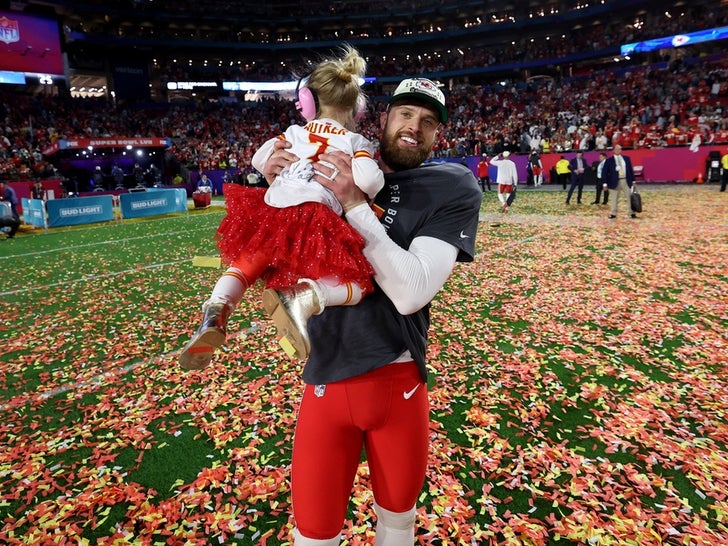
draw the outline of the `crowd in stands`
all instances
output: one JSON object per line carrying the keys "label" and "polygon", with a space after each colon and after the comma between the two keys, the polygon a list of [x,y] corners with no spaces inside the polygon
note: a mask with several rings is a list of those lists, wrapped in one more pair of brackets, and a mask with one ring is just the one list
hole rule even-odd
{"label": "crowd in stands", "polygon": [[[465,36],[461,45],[449,37],[440,41],[441,45],[420,54],[367,54],[371,76],[382,77],[459,70],[560,59],[571,55],[591,52],[596,55],[608,48],[656,37],[695,31],[705,28],[728,25],[728,5],[710,7],[706,10],[699,6],[688,8],[678,14],[666,11],[636,16],[632,14],[603,18],[597,26],[587,24],[565,33],[539,31],[538,37],[517,28],[509,32],[515,37],[511,41],[498,40],[495,44],[471,46],[472,38]],[[157,57],[157,75],[163,80],[202,80],[217,77],[224,79],[251,81],[290,79],[291,74],[268,63],[206,63],[200,59],[187,59],[177,54],[167,57],[161,52]],[[370,37],[368,29],[364,35],[353,27],[343,31],[332,31],[316,35],[271,37],[267,35],[248,36],[246,40],[259,42],[304,40],[351,40]],[[174,33],[192,33],[172,36],[168,38],[237,42],[240,36],[219,36],[216,29],[205,30],[199,27],[192,29],[175,28]],[[504,22],[493,26],[493,32],[508,30],[513,15],[502,15]],[[388,31],[380,27],[380,31],[394,36],[411,31]],[[426,32],[435,32],[437,28],[427,27]],[[144,26],[133,32],[143,32]],[[155,31],[159,39],[160,28]]]}
{"label": "crowd in stands", "polygon": [[[697,137],[701,143],[728,143],[728,55],[704,58],[694,63],[675,63],[668,67],[642,66],[596,71],[584,76],[559,80],[550,79],[483,86],[460,85],[447,90],[452,117],[439,136],[435,156],[493,155],[505,149],[525,153],[533,149],[550,152],[610,147],[619,142],[624,148],[690,145]],[[41,152],[58,139],[101,137],[160,137],[172,139],[169,155],[175,164],[194,170],[246,168],[258,146],[290,124],[301,122],[292,101],[279,98],[244,103],[214,102],[136,106],[112,105],[104,99],[69,99],[53,96],[27,96],[3,92],[0,96],[0,177],[8,180],[49,176],[53,171],[52,158],[43,156]],[[371,97],[371,107],[359,131],[376,143],[378,132],[378,112],[386,108],[386,97]],[[170,179],[177,172],[168,171]]]}
{"label": "crowd in stands", "polygon": [[[386,4],[356,0],[321,3],[294,3],[283,7],[279,4],[256,3],[249,5],[221,0],[210,2],[178,2],[173,13],[160,3],[148,0],[140,2],[104,2],[104,17],[94,20],[87,17],[76,22],[69,21],[66,29],[70,31],[126,37],[188,40],[233,43],[239,42],[272,43],[412,36],[467,29],[497,32],[523,28],[524,23],[536,27],[539,20],[559,22],[564,14],[586,19],[582,34],[590,34],[589,19],[603,12],[598,3],[592,4],[581,2],[522,3],[514,2],[507,5],[490,5],[472,0],[468,2],[395,2]],[[679,32],[685,24],[703,21],[718,27],[719,12],[725,10],[716,2],[703,0],[681,5],[679,11],[671,9],[668,1],[664,11],[651,16],[641,11],[638,2],[632,13],[619,17],[609,14],[599,22],[615,26],[609,38],[619,39],[624,23],[634,25],[638,40],[660,18],[665,35]],[[139,16],[145,13],[154,14],[156,25],[141,25],[130,22],[130,15]],[[192,17],[201,10],[204,15],[197,25],[179,24],[179,13]],[[404,16],[401,20],[410,24],[390,24],[395,14]],[[255,28],[250,29],[249,21],[257,18]],[[214,24],[216,18],[224,20],[225,24]],[[648,27],[643,29],[643,19],[648,19]],[[357,16],[355,20],[347,21],[346,16]],[[529,36],[531,32],[514,33]]]}
{"label": "crowd in stands", "polygon": [[[493,155],[505,149],[525,153],[534,148],[543,152],[603,148],[619,143],[624,147],[647,147],[728,141],[728,117],[724,113],[728,92],[728,56],[704,57],[697,64],[683,63],[680,56],[686,49],[671,49],[668,64],[594,70],[575,77],[567,75],[527,81],[510,79],[494,85],[452,84],[448,92],[452,115],[435,148],[435,156]],[[50,157],[43,156],[42,151],[59,139],[91,137],[165,137],[173,142],[168,154],[174,165],[199,170],[246,168],[257,146],[292,123],[301,122],[291,102],[278,97],[254,102],[207,102],[139,106],[110,103],[103,99],[71,99],[47,95],[26,96],[4,90],[0,96],[0,179],[18,179],[50,176],[55,171]],[[383,56],[369,59],[369,75],[405,75],[559,58],[572,53],[598,50],[624,42],[726,24],[728,8],[715,6],[709,13],[688,8],[679,15],[666,12],[607,21],[547,40],[523,37],[508,45],[448,50],[422,57],[401,60]],[[370,97],[372,105],[359,131],[376,143],[378,113],[386,106],[386,97]],[[237,76],[290,79],[291,75],[270,66],[237,68]],[[159,67],[167,78],[195,78],[194,67]],[[316,9],[319,15],[352,6],[352,2],[341,2],[330,5],[302,3],[302,9]],[[111,3],[146,8],[134,0]],[[561,3],[561,9],[572,10],[579,6]],[[180,170],[174,167],[166,173],[170,179]],[[433,0],[432,7],[449,5]]]}

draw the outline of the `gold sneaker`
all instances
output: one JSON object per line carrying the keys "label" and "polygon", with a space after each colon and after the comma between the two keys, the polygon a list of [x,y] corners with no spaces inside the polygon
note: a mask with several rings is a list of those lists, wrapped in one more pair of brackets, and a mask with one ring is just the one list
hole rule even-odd
{"label": "gold sneaker", "polygon": [[203,319],[201,325],[184,348],[178,359],[180,367],[186,370],[199,370],[205,368],[211,361],[214,350],[224,344],[226,337],[226,327],[231,308],[229,304],[222,302],[214,302],[203,305]]}
{"label": "gold sneaker", "polygon": [[307,322],[312,315],[321,311],[319,299],[313,287],[306,281],[293,286],[277,290],[267,288],[263,293],[263,305],[267,314],[274,322],[278,330],[280,345],[291,358],[306,359],[310,352],[310,342],[307,330]]}

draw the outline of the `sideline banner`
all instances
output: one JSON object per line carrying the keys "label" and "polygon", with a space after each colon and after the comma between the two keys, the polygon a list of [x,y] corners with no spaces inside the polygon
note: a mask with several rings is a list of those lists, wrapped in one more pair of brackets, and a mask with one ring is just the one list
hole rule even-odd
{"label": "sideline banner", "polygon": [[187,192],[185,188],[161,188],[154,187],[150,188],[147,188],[146,192],[174,192],[175,202],[175,208],[174,212],[189,212],[187,202]]}
{"label": "sideline banner", "polygon": [[111,195],[101,195],[103,196],[56,199],[47,201],[48,217],[48,223],[49,227],[58,227],[72,225],[79,225],[91,223],[110,221],[114,220],[112,197]]}
{"label": "sideline banner", "polygon": [[25,223],[38,227],[47,228],[44,201],[39,199],[22,198],[23,214]]}
{"label": "sideline banner", "polygon": [[149,216],[161,215],[178,212],[187,212],[186,196],[185,192],[184,203],[181,203],[181,195],[185,190],[173,189],[168,190],[160,189],[159,190],[128,193],[119,195],[121,208],[122,219]]}

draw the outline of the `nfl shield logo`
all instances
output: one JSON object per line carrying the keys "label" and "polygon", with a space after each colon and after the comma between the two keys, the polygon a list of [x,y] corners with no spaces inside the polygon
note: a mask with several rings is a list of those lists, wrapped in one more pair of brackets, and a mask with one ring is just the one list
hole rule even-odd
{"label": "nfl shield logo", "polygon": [[0,20],[0,41],[4,42],[8,44],[19,41],[19,28],[18,21],[9,20],[7,17],[3,16]]}
{"label": "nfl shield logo", "polygon": [[316,385],[315,388],[314,393],[316,397],[323,397],[325,393],[326,387],[325,385],[319,384],[321,385]]}

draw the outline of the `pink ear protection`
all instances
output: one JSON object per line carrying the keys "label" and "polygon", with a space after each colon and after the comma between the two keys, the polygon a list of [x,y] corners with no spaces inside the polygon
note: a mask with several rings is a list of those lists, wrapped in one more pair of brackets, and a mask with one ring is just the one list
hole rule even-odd
{"label": "pink ear protection", "polygon": [[307,122],[315,119],[318,108],[318,101],[314,93],[306,86],[301,87],[302,79],[299,79],[295,92],[295,106]]}
{"label": "pink ear protection", "polygon": [[[303,79],[299,79],[295,92],[295,106],[307,122],[316,118],[318,110],[318,100],[314,92],[309,88],[301,85]],[[357,107],[354,113],[354,121],[359,122],[365,116],[367,109],[367,102],[365,96],[361,96],[357,102]]]}
{"label": "pink ear protection", "polygon": [[365,96],[360,95],[357,103],[357,108],[354,114],[354,121],[358,123],[358,122],[362,120],[366,114],[368,104]]}

